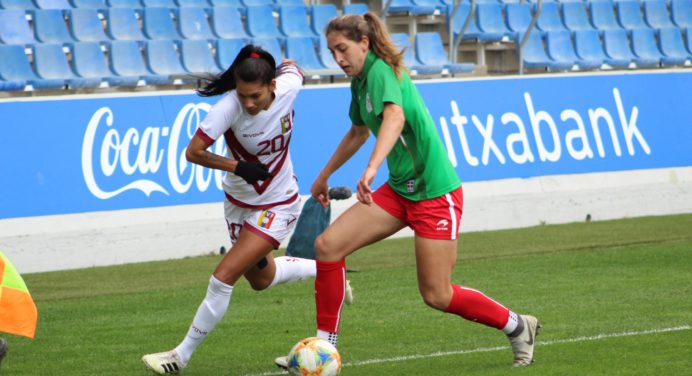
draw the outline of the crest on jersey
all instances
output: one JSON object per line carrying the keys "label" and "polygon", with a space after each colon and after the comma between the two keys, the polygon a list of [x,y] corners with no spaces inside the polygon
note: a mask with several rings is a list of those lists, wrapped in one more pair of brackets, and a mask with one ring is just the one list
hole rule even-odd
{"label": "crest on jersey", "polygon": [[373,110],[373,108],[372,103],[370,98],[369,93],[366,93],[366,97],[365,99],[366,109],[368,113],[372,112]]}
{"label": "crest on jersey", "polygon": [[288,114],[280,118],[282,133],[284,134],[291,130],[292,128],[292,120],[290,114]]}
{"label": "crest on jersey", "polygon": [[263,228],[269,229],[276,215],[274,212],[267,210],[263,210],[258,220],[257,225]]}

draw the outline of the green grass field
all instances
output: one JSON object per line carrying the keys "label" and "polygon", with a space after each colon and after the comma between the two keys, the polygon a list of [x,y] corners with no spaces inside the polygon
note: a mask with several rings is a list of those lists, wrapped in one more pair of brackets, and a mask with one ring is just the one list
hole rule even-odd
{"label": "green grass field", "polygon": [[[504,336],[495,330],[426,308],[417,292],[412,239],[389,240],[361,250],[346,261],[355,294],[355,304],[344,308],[340,349],[345,364],[341,375],[689,375],[692,368],[692,214],[537,227],[525,229],[462,234],[459,244],[459,258],[454,275],[455,282],[480,290],[517,312],[535,314],[543,323],[533,367],[511,370],[511,351]],[[10,351],[2,366],[2,375],[148,375],[139,359],[145,353],[168,350],[181,341],[206,290],[208,278],[221,256],[210,256],[171,261],[24,275],[40,312],[36,340],[8,336]],[[226,316],[196,352],[185,375],[261,375],[280,374],[272,363],[274,357],[286,353],[298,339],[314,335],[313,281],[278,286],[262,293],[252,291],[246,282],[238,283]]]}

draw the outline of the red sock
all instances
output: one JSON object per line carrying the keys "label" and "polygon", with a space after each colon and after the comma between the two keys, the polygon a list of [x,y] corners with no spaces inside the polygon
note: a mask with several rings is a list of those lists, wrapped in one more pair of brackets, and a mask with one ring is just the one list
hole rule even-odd
{"label": "red sock", "polygon": [[316,266],[317,272],[315,281],[316,301],[317,325],[318,329],[328,332],[337,333],[339,329],[339,323],[341,310],[344,301],[346,280],[345,271],[345,260],[341,260],[336,262],[328,262],[316,260]]}
{"label": "red sock", "polygon": [[485,325],[499,329],[503,329],[507,323],[510,311],[505,307],[485,295],[479,291],[472,289],[462,287],[458,285],[452,284],[453,294],[451,301],[445,312],[456,314],[468,320],[481,323]]}

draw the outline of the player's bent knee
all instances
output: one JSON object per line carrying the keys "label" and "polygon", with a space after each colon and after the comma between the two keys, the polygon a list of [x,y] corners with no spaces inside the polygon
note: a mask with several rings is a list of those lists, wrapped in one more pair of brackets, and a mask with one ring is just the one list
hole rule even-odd
{"label": "player's bent knee", "polygon": [[272,280],[264,278],[260,279],[253,279],[245,278],[249,280],[248,281],[252,289],[256,291],[261,291],[267,289],[271,284]]}
{"label": "player's bent knee", "polygon": [[434,290],[428,291],[421,291],[421,295],[425,304],[432,308],[443,311],[448,307],[451,299],[451,297]]}
{"label": "player's bent knee", "polygon": [[315,250],[315,255],[317,260],[324,260],[330,257],[331,252],[329,251],[328,242],[324,235],[319,235],[316,239],[314,244]]}

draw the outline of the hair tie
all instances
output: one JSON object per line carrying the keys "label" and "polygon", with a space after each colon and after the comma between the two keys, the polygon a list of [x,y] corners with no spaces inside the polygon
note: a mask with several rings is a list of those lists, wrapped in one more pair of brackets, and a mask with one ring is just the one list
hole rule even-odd
{"label": "hair tie", "polygon": [[259,59],[260,57],[259,53],[253,52],[248,56],[251,58],[255,59]]}

